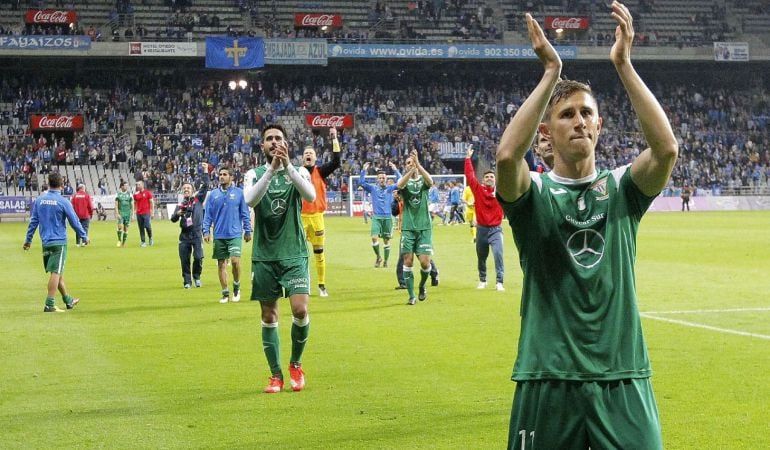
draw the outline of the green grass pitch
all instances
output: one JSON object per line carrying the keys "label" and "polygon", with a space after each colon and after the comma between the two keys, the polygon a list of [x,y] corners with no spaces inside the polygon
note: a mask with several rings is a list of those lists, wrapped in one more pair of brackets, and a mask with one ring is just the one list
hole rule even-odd
{"label": "green grass pitch", "polygon": [[[127,249],[117,248],[113,221],[92,223],[92,246],[78,249],[71,242],[65,276],[71,292],[82,299],[78,308],[62,314],[43,314],[45,283],[39,237],[29,252],[22,251],[26,223],[0,223],[2,290],[0,305],[0,423],[2,448],[170,448],[491,449],[504,447],[514,386],[510,379],[519,327],[520,270],[510,231],[506,222],[506,293],[476,289],[475,252],[466,226],[435,227],[434,236],[441,286],[430,289],[427,301],[408,308],[405,291],[395,291],[394,256],[389,269],[375,269],[367,226],[359,219],[326,217],[329,298],[310,297],[311,334],[303,359],[308,385],[303,393],[261,394],[269,375],[261,348],[259,306],[253,302],[220,305],[215,263],[207,245],[202,289],[183,290],[177,254],[177,225],[155,219],[155,247],[139,249],[136,223],[132,223]],[[666,449],[770,449],[770,212],[694,213],[651,213],[643,220],[638,241],[637,284]],[[282,364],[286,366],[290,347],[288,302],[281,301]]]}

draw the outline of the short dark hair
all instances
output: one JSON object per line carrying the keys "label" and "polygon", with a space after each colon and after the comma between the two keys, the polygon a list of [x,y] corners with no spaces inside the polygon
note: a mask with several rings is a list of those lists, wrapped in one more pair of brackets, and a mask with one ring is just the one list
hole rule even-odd
{"label": "short dark hair", "polygon": [[378,170],[377,170],[376,174],[378,175],[383,174],[383,175],[387,173],[384,170],[380,169]]}
{"label": "short dark hair", "polygon": [[222,165],[224,166],[219,166],[217,170],[217,174],[218,174],[222,171],[227,171],[230,176],[232,173],[229,167]]}
{"label": "short dark hair", "polygon": [[61,175],[57,172],[53,172],[48,175],[48,182],[49,188],[54,189],[61,188],[63,185],[63,180]]}
{"label": "short dark hair", "polygon": [[495,175],[495,171],[490,169],[488,170],[487,170],[483,172],[483,176],[485,176],[486,174],[493,173],[491,174]]}
{"label": "short dark hair", "polygon": [[597,100],[590,86],[584,83],[572,80],[564,79],[558,81],[553,91],[545,112],[544,119],[549,119],[551,114],[553,105],[560,101],[569,97],[575,93],[580,91],[588,93],[595,100]]}
{"label": "short dark hair", "polygon": [[284,128],[279,124],[275,123],[271,124],[269,124],[264,127],[262,134],[264,135],[268,130],[273,129],[275,129],[280,130],[284,137],[286,137],[286,132]]}

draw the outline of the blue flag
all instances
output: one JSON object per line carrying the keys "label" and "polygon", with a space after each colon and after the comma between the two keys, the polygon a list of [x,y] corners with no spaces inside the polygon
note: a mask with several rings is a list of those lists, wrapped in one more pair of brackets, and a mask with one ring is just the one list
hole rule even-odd
{"label": "blue flag", "polygon": [[248,69],[264,67],[264,43],[262,38],[238,38],[219,36],[214,37],[206,37],[206,67],[220,69]]}

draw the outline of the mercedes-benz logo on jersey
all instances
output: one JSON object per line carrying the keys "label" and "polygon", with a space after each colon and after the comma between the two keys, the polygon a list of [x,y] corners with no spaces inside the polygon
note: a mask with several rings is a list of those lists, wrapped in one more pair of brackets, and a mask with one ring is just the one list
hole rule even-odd
{"label": "mercedes-benz logo on jersey", "polygon": [[278,199],[274,199],[271,203],[271,210],[274,214],[279,215],[283,214],[286,210],[287,208],[285,200],[280,198]]}
{"label": "mercedes-benz logo on jersey", "polygon": [[605,240],[601,234],[591,228],[580,230],[572,234],[567,242],[567,248],[574,262],[578,265],[585,268],[591,268],[598,264],[603,257],[605,246]]}

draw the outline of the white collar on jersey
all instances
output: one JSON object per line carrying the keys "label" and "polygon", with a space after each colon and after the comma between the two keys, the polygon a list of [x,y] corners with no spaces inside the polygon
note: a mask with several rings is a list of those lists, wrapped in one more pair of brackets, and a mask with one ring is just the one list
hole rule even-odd
{"label": "white collar on jersey", "polygon": [[593,173],[585,177],[577,179],[573,179],[559,176],[553,171],[548,172],[547,175],[551,180],[557,182],[561,184],[570,185],[576,185],[588,183],[594,180],[598,177],[598,173],[595,168]]}

